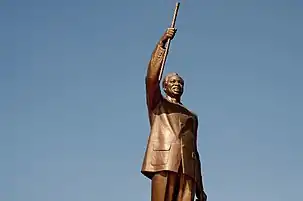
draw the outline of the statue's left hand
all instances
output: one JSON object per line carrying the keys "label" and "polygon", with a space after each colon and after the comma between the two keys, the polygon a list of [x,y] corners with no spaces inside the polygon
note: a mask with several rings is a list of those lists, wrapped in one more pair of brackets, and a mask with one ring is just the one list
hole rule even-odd
{"label": "statue's left hand", "polygon": [[207,196],[205,192],[203,191],[199,193],[197,197],[197,200],[195,201],[207,201]]}

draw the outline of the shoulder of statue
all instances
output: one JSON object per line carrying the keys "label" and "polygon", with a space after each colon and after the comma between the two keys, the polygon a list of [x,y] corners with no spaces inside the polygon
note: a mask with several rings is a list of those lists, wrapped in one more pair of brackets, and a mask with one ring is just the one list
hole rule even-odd
{"label": "shoulder of statue", "polygon": [[193,115],[196,120],[197,122],[198,120],[198,115],[192,112]]}
{"label": "shoulder of statue", "polygon": [[191,114],[189,115],[193,117],[191,118],[194,118],[197,122],[198,120],[198,115],[194,112],[191,110],[187,108],[183,105],[183,107]]}
{"label": "shoulder of statue", "polygon": [[198,117],[196,113],[191,110],[187,108],[186,108],[195,119],[198,119]]}

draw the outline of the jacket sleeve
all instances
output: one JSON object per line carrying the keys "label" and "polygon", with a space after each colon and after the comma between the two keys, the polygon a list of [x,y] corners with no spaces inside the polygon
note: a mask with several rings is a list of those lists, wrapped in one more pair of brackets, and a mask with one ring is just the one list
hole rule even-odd
{"label": "jacket sleeve", "polygon": [[195,141],[196,148],[197,164],[197,169],[198,179],[197,186],[198,190],[202,191],[204,190],[203,183],[202,174],[202,170],[200,156],[199,154],[197,140],[198,142],[198,118],[196,115],[195,132],[195,137],[196,143]]}
{"label": "jacket sleeve", "polygon": [[157,45],[153,52],[150,60],[148,65],[147,74],[145,79],[146,89],[146,98],[148,110],[151,111],[155,108],[160,101],[162,97],[160,88],[160,84],[158,79],[160,72],[161,67],[163,60],[165,49],[159,45]]}

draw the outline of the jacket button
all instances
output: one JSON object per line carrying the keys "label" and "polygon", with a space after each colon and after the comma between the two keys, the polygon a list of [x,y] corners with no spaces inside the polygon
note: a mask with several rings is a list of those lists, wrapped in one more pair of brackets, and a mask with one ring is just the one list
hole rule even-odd
{"label": "jacket button", "polygon": [[192,158],[196,159],[196,155],[195,152],[192,152]]}

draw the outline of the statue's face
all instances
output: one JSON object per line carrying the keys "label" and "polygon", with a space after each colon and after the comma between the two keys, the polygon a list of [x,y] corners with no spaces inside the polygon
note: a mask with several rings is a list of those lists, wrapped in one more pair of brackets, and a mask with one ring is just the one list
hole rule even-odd
{"label": "statue's face", "polygon": [[177,75],[173,75],[168,78],[166,83],[164,87],[164,90],[168,96],[175,98],[179,98],[181,97],[183,93],[184,83],[183,79],[179,76]]}

